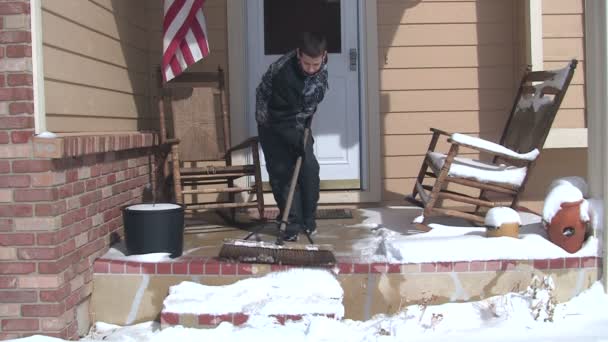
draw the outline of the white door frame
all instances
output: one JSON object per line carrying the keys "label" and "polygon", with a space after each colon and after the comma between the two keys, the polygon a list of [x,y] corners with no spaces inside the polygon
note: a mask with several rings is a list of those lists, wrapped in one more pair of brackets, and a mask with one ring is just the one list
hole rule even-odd
{"label": "white door frame", "polygon": [[602,260],[602,280],[605,290],[608,290],[608,226],[608,203],[607,199],[608,189],[608,141],[604,133],[608,130],[608,103],[606,99],[608,95],[608,64],[607,60],[608,42],[608,6],[604,1],[592,0],[585,0],[585,31],[586,47],[585,56],[587,108],[588,130],[588,175],[589,187],[592,198],[602,201],[603,211],[599,220],[598,227],[593,227],[598,231],[602,232],[600,247]]}
{"label": "white door frame", "polygon": [[[377,25],[377,0],[359,0],[360,28],[361,87],[361,180],[363,190],[321,192],[320,203],[351,203],[380,202],[382,193],[381,166],[379,95],[379,79]],[[242,140],[248,136],[246,115],[247,105],[247,93],[254,90],[247,89],[247,82],[243,82],[243,77],[247,76],[247,63],[246,48],[247,44],[246,23],[246,9],[245,0],[229,0],[227,4],[228,50],[228,63],[232,143]],[[244,161],[245,155],[235,156],[235,161]],[[268,196],[264,199],[272,203],[272,196]]]}

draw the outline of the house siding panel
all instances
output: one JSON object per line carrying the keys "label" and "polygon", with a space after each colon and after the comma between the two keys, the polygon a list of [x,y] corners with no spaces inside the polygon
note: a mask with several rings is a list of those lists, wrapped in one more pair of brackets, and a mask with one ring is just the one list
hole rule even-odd
{"label": "house siding panel", "polygon": [[[131,0],[127,1],[93,0],[89,1],[69,0],[61,1],[43,0],[43,39],[47,122],[48,130],[55,132],[83,132],[128,131],[155,129],[158,125],[158,111],[154,96],[158,95],[156,72],[162,53],[162,31],[163,9],[161,0]],[[210,0],[205,3],[204,11],[206,19],[211,53],[208,57],[189,68],[187,72],[216,70],[219,65],[227,70],[226,0]],[[69,33],[70,39],[64,39]]]}
{"label": "house siding panel", "polygon": [[382,119],[383,167],[383,200],[388,201],[400,199],[411,190],[430,140],[429,127],[436,127],[449,131],[458,131],[493,139],[497,137],[504,124],[514,94],[524,48],[516,22],[520,9],[518,1],[408,1],[378,0],[379,55],[380,67],[380,110]]}

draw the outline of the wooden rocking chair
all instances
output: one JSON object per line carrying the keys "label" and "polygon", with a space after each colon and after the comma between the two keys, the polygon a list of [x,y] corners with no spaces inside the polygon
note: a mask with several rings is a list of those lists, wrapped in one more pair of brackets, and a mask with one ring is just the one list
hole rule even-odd
{"label": "wooden rocking chair", "polygon": [[[462,218],[483,226],[484,214],[480,208],[491,208],[501,205],[487,198],[489,193],[497,193],[510,200],[510,207],[516,207],[539,153],[543,146],[555,117],[570,83],[578,61],[573,59],[564,69],[549,71],[527,71],[522,80],[509,117],[500,140],[499,144],[461,134],[452,134],[431,127],[433,134],[410,199],[424,206],[424,224],[432,216],[448,216]],[[491,162],[478,161],[457,155],[461,146],[483,153],[487,153],[493,156]],[[442,208],[441,200],[450,200],[476,206],[473,213],[452,209]],[[479,198],[446,189],[451,182],[480,191]],[[451,145],[448,154],[434,152],[440,136],[445,136]],[[435,179],[433,186],[423,184],[425,177]]]}
{"label": "wooden rocking chair", "polygon": [[[171,168],[165,166],[165,178],[172,180],[174,201],[185,206],[187,210],[229,209],[231,214],[230,220],[234,220],[236,208],[256,207],[263,218],[264,204],[260,162],[257,137],[252,137],[234,146],[230,146],[230,120],[228,112],[223,69],[219,68],[217,72],[199,72],[183,74],[167,83],[162,90],[160,109],[161,131],[162,142],[171,146]],[[252,164],[242,165],[232,165],[232,152],[249,148],[253,157]],[[235,180],[252,176],[254,183],[249,186],[236,186]],[[238,201],[235,196],[239,193],[255,194],[255,200]],[[167,123],[174,133],[172,138],[167,138]],[[172,175],[167,177],[168,171]]]}

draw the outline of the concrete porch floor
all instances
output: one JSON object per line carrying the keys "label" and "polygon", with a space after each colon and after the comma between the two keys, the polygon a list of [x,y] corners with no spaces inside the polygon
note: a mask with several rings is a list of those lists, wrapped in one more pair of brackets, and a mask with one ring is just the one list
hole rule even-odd
{"label": "concrete porch floor", "polygon": [[[332,244],[337,259],[344,259],[357,260],[360,256],[356,247],[356,243],[373,236],[373,231],[369,224],[363,222],[381,220],[385,226],[401,234],[406,235],[423,233],[426,229],[422,226],[412,223],[413,219],[422,213],[422,209],[415,207],[382,208],[382,210],[367,209],[351,207],[322,207],[328,209],[350,209],[352,213],[352,218],[336,219],[317,219],[317,233],[313,238],[315,244]],[[186,227],[184,235],[184,256],[194,256],[213,257],[217,256],[224,239],[243,239],[253,229],[260,226],[259,221],[252,220],[249,215],[241,214],[237,215],[237,224],[233,227],[216,214],[206,214],[193,217],[186,217]],[[262,240],[271,242],[276,240],[277,224],[271,220],[267,220],[260,234]],[[306,236],[301,234],[299,238],[299,243],[308,243]],[[366,212],[371,212],[379,216],[373,218],[366,216]],[[459,225],[468,225],[465,221],[460,221]],[[255,242],[255,236],[249,239]],[[271,208],[270,211],[277,212]]]}

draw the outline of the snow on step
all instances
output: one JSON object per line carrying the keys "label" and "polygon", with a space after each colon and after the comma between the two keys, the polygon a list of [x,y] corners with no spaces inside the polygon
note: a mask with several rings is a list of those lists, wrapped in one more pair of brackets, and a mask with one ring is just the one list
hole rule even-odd
{"label": "snow on step", "polygon": [[185,281],[170,288],[169,295],[165,298],[161,315],[163,326],[171,325],[198,326],[215,326],[225,321],[238,325],[245,323],[251,316],[275,317],[278,322],[283,323],[287,320],[298,320],[307,315],[320,315],[340,319],[344,314],[344,307],[342,303],[343,290],[335,276],[326,270],[302,269],[292,269],[287,271],[271,273],[263,277],[243,279],[232,284],[223,286],[211,286]]}

